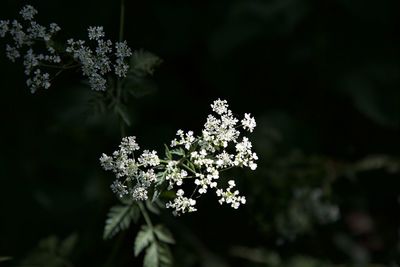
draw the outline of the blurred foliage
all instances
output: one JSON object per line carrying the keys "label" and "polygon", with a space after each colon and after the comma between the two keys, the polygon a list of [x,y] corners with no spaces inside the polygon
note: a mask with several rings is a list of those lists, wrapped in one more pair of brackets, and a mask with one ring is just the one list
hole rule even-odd
{"label": "blurred foliage", "polygon": [[[205,105],[217,97],[226,98],[238,112],[252,112],[258,123],[253,142],[260,158],[257,173],[231,172],[240,182],[239,186],[249,202],[238,211],[215,206],[215,198],[203,203],[196,214],[173,219],[159,210],[161,220],[171,229],[176,244],[171,246],[175,266],[223,267],[228,266],[277,266],[281,267],[344,266],[397,267],[400,262],[399,226],[400,110],[400,22],[398,14],[400,2],[396,0],[371,1],[249,0],[186,2],[145,1],[127,1],[126,40],[136,51],[132,59],[136,65],[124,83],[124,104],[117,107],[80,83],[76,73],[66,74],[56,81],[53,88],[31,96],[23,85],[21,67],[9,64],[4,55],[0,56],[0,85],[3,89],[0,110],[3,117],[0,169],[1,184],[0,266],[133,266],[141,264],[145,255],[134,260],[134,238],[141,228],[135,224],[106,242],[102,240],[104,225],[110,206],[119,205],[109,189],[110,177],[99,168],[98,159],[102,152],[109,151],[119,143],[121,117],[128,126],[125,133],[138,136],[143,146],[161,150],[160,145],[171,139],[177,128],[198,130],[208,109]],[[32,2],[41,12],[41,17],[52,21],[56,18],[69,37],[83,35],[88,25],[104,25],[106,32],[117,34],[119,5],[109,0],[93,1],[62,0]],[[0,18],[12,18],[25,1],[4,0],[0,12]],[[159,252],[158,248],[148,246],[148,254]]]}

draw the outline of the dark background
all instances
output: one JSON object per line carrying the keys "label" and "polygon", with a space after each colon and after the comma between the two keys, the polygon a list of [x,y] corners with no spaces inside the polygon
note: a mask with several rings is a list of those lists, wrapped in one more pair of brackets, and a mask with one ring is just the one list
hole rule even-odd
{"label": "dark background", "polygon": [[[172,248],[178,266],[344,266],[396,266],[400,250],[399,236],[400,106],[400,2],[396,0],[367,1],[357,0],[316,1],[308,0],[221,1],[217,0],[191,1],[127,1],[125,38],[133,49],[147,49],[164,60],[151,79],[152,90],[130,101],[128,109],[133,122],[126,133],[137,136],[142,147],[161,150],[179,128],[199,131],[210,110],[209,104],[217,98],[227,99],[233,111],[238,114],[249,112],[255,115],[258,125],[251,139],[260,158],[257,172],[238,171],[234,173],[242,193],[247,197],[249,203],[238,210],[220,206],[211,194],[199,201],[199,212],[175,219],[168,215],[169,210],[153,220],[165,221],[175,235],[178,244]],[[41,246],[53,248],[64,239],[78,237],[63,266],[140,266],[141,258],[134,260],[132,249],[137,225],[110,241],[102,241],[102,231],[108,209],[117,202],[109,187],[113,177],[101,169],[98,159],[102,152],[111,153],[121,138],[114,116],[107,114],[96,114],[89,105],[91,97],[90,89],[81,84],[79,75],[72,73],[63,75],[48,91],[42,90],[33,95],[25,88],[22,64],[11,64],[3,53],[0,57],[1,118],[0,199],[0,256],[11,256],[8,266],[16,266],[36,253]],[[39,10],[38,21],[44,23],[57,22],[62,28],[61,38],[85,38],[87,26],[104,25],[108,38],[118,39],[119,1],[42,0],[29,2]],[[0,18],[13,19],[26,1],[4,0],[0,3]],[[326,214],[333,207],[339,207],[340,217],[329,221]],[[322,192],[321,199],[312,198],[312,190]],[[305,192],[300,198],[297,193],[300,189]],[[6,41],[1,39],[1,47],[5,47]]]}

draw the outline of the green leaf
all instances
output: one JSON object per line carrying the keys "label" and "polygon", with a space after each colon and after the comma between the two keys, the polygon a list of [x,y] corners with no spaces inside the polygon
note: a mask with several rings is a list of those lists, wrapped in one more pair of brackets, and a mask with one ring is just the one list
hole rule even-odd
{"label": "green leaf", "polygon": [[141,49],[142,50],[139,50],[135,51],[131,57],[130,66],[130,72],[134,74],[139,76],[152,75],[154,72],[155,67],[159,66],[162,62],[162,60],[157,56],[147,51],[145,51]]}
{"label": "green leaf", "polygon": [[161,191],[157,190],[155,190],[153,194],[151,202],[152,201],[153,202],[157,200],[161,193]]}
{"label": "green leaf", "polygon": [[162,225],[157,225],[154,230],[155,233],[158,239],[163,242],[171,244],[175,244],[175,241],[173,237],[171,231],[170,233],[169,229]]}
{"label": "green leaf", "polygon": [[171,154],[173,154],[179,156],[185,156],[185,151],[181,148],[177,149],[171,150]]}
{"label": "green leaf", "polygon": [[59,249],[59,253],[62,257],[66,257],[70,255],[75,247],[76,244],[78,239],[78,235],[77,234],[73,234],[64,239],[60,245]]}
{"label": "green leaf", "polygon": [[154,237],[153,232],[151,228],[145,225],[143,225],[141,229],[138,233],[135,240],[134,247],[134,253],[135,257],[139,255],[143,250],[145,248],[153,241],[154,241]]}
{"label": "green leaf", "polygon": [[159,244],[158,249],[159,266],[162,267],[167,267],[172,266],[173,259],[172,254],[168,245],[164,244]]}
{"label": "green leaf", "polygon": [[148,210],[154,214],[159,215],[160,213],[160,212],[159,208],[152,203],[152,202],[147,200],[145,203]]}
{"label": "green leaf", "polygon": [[[166,179],[167,172],[165,171],[163,172],[161,172],[157,174],[158,181],[155,183],[158,185],[162,185]],[[163,190],[158,190],[161,191]]]}
{"label": "green leaf", "polygon": [[143,267],[159,267],[159,260],[158,247],[156,243],[154,243],[150,246],[149,246],[147,250],[144,258]]}
{"label": "green leaf", "polygon": [[111,208],[108,214],[108,218],[106,221],[103,238],[108,239],[112,237],[119,232],[128,229],[132,221],[136,221],[139,217],[139,210],[136,204],[132,204],[130,205],[122,206],[118,205]]}
{"label": "green leaf", "polygon": [[165,148],[165,153],[166,159],[167,157],[170,161],[172,159],[172,155],[167,145],[164,144]]}

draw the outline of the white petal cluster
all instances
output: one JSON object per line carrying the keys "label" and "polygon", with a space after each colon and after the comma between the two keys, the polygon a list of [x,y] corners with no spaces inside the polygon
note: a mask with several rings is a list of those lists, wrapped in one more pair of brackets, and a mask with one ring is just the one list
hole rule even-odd
{"label": "white petal cluster", "polygon": [[243,128],[249,131],[249,132],[253,132],[254,128],[256,127],[256,123],[254,117],[251,117],[251,114],[247,113],[245,113],[245,117],[241,121]]}
{"label": "white petal cluster", "polygon": [[[114,182],[111,187],[113,192],[121,198],[130,195],[133,199],[139,201],[148,199],[148,188],[157,182],[157,177],[153,167],[156,167],[161,163],[155,151],[144,150],[137,160],[134,158],[134,152],[139,150],[140,148],[136,141],[136,138],[132,136],[123,138],[119,146],[119,150],[113,152],[112,156],[109,156],[103,153],[100,159],[100,163],[103,169],[111,171],[115,173],[117,179]],[[149,169],[146,167],[152,167]]]}
{"label": "white petal cluster", "polygon": [[[35,16],[38,12],[35,8],[29,5],[25,5],[19,13],[23,20],[21,24],[18,20],[9,21],[7,20],[0,20],[0,37],[10,36],[12,42],[6,45],[6,57],[13,62],[22,57],[27,77],[26,83],[32,93],[36,92],[37,89],[42,88],[46,89],[50,87],[50,74],[41,70],[40,67],[46,64],[57,64],[61,62],[61,57],[56,51],[51,40],[56,33],[61,29],[57,24],[52,23],[47,27],[40,24],[33,20]],[[35,52],[38,43],[40,44],[44,44],[45,49],[43,49],[39,52]]]}
{"label": "white petal cluster", "polygon": [[[10,36],[12,42],[6,45],[6,56],[13,62],[20,58],[22,59],[27,77],[26,83],[32,93],[36,92],[38,88],[43,88],[47,89],[51,86],[50,82],[51,70],[54,71],[54,76],[58,75],[60,71],[74,67],[80,67],[84,76],[88,79],[90,87],[94,90],[99,91],[103,91],[107,89],[107,79],[106,75],[114,73],[117,77],[126,77],[129,67],[127,63],[127,58],[131,56],[132,52],[126,42],[113,42],[105,39],[105,34],[102,26],[88,27],[88,43],[82,40],[69,39],[66,44],[64,49],[55,46],[54,35],[62,29],[56,23],[52,23],[48,26],[44,26],[34,21],[35,16],[38,12],[35,8],[30,5],[25,5],[19,13],[22,18],[21,24],[18,20],[0,20],[0,37]],[[62,63],[63,60],[69,63]]]}
{"label": "white petal cluster", "polygon": [[[138,180],[133,183],[113,183],[113,190],[117,195],[133,194],[133,199],[138,200],[148,199],[148,192],[160,189],[148,190],[152,186],[156,187],[166,183],[169,190],[173,190],[177,193],[174,199],[166,204],[166,208],[171,208],[175,215],[196,211],[196,202],[193,197],[198,198],[213,190],[219,198],[219,203],[226,203],[236,209],[242,204],[246,203],[245,197],[239,195],[239,190],[234,190],[235,182],[230,180],[226,189],[222,189],[219,185],[224,184],[222,180],[222,172],[233,167],[248,168],[252,170],[256,170],[258,157],[252,150],[252,142],[245,136],[241,135],[247,131],[252,132],[257,123],[247,112],[241,122],[233,114],[228,105],[227,101],[218,99],[211,106],[214,113],[208,116],[200,135],[196,135],[193,131],[178,130],[175,138],[166,152],[166,158],[160,160],[155,151],[144,150],[137,160],[133,157],[126,156],[139,148],[134,137],[127,137],[122,140],[120,147],[111,157],[104,154],[100,160],[104,169],[114,171],[118,181],[123,177],[128,177],[132,181]],[[184,196],[183,187],[187,188],[192,185],[193,191],[189,197]],[[126,189],[125,185],[132,186]],[[148,168],[145,172],[142,168]]]}
{"label": "white petal cluster", "polygon": [[96,47],[93,49],[82,40],[69,39],[67,42],[66,52],[72,54],[75,60],[76,60],[82,65],[82,72],[84,76],[88,77],[90,86],[94,91],[105,91],[107,88],[107,84],[106,75],[114,70],[115,74],[120,77],[125,77],[129,67],[124,60],[132,55],[131,49],[127,46],[126,42],[117,42],[115,45],[116,50],[115,55],[116,55],[115,64],[112,58],[113,44],[111,40],[104,40],[105,34],[102,26],[88,27],[88,39],[96,43]]}
{"label": "white petal cluster", "polygon": [[181,186],[183,183],[183,179],[187,177],[188,175],[187,171],[184,171],[186,170],[180,168],[178,164],[178,161],[170,160],[172,161],[169,161],[166,167],[166,180],[170,181],[169,182],[169,188],[171,189],[175,186],[173,185]]}
{"label": "white petal cluster", "polygon": [[167,203],[165,207],[174,209],[173,213],[176,217],[184,213],[197,211],[196,207],[195,209],[196,200],[195,200],[191,198],[184,197],[184,191],[181,189],[179,189],[176,194],[176,198],[172,201]]}
{"label": "white petal cluster", "polygon": [[189,131],[185,134],[183,130],[178,130],[176,134],[178,137],[179,135],[179,139],[175,139],[171,141],[171,147],[175,147],[179,145],[183,145],[188,150],[195,140],[195,138],[193,135],[193,131]]}
{"label": "white petal cluster", "polygon": [[37,10],[30,5],[25,5],[20,12],[20,14],[23,18],[25,20],[32,20],[37,13],[38,13]]}
{"label": "white petal cluster", "polygon": [[219,202],[222,206],[223,203],[230,204],[232,208],[237,209],[239,208],[240,204],[245,204],[247,199],[243,196],[239,196],[239,192],[240,191],[236,190],[232,192],[231,190],[236,186],[234,181],[232,180],[228,181],[229,186],[225,191],[219,188],[216,192],[217,196],[220,197]]}

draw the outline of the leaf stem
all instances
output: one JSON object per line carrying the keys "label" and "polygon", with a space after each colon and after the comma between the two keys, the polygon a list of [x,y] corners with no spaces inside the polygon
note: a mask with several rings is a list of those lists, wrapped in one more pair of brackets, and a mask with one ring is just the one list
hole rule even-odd
{"label": "leaf stem", "polygon": [[[125,15],[125,0],[121,0],[120,3],[120,14],[119,33],[119,41],[122,42],[124,37],[124,33]],[[116,105],[120,105],[121,102],[122,88],[121,80],[117,77],[115,86],[116,88],[116,100],[115,98]],[[122,137],[126,136],[125,135],[126,127],[127,126],[125,121],[124,120],[120,114],[121,119],[120,117],[121,122],[120,129]]]}
{"label": "leaf stem", "polygon": [[144,206],[142,202],[138,202],[138,205],[143,216],[145,220],[147,225],[152,229],[153,229],[153,225],[151,221],[150,217]]}

